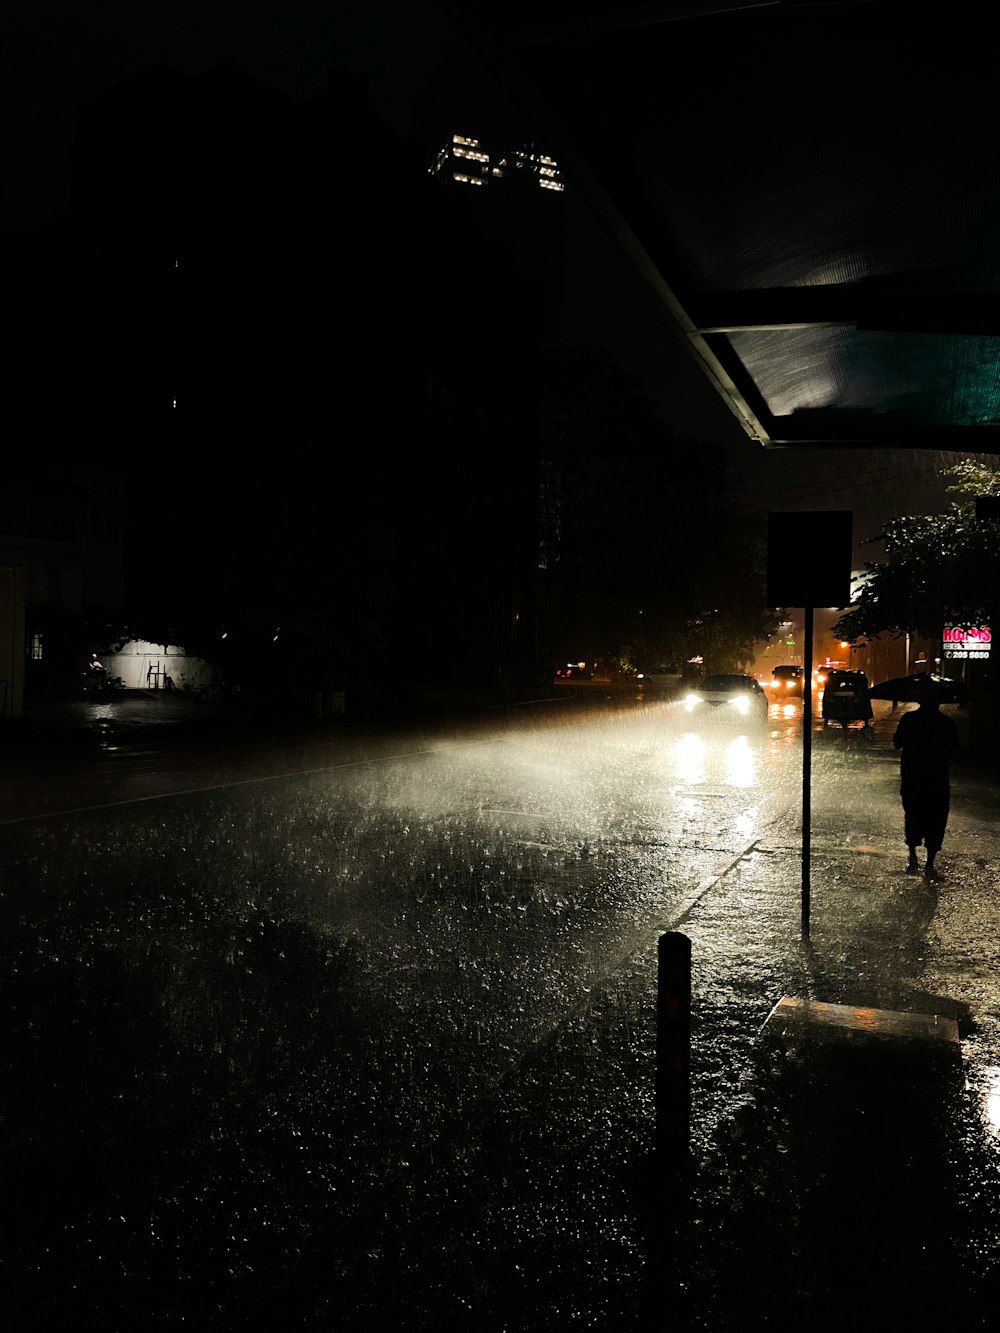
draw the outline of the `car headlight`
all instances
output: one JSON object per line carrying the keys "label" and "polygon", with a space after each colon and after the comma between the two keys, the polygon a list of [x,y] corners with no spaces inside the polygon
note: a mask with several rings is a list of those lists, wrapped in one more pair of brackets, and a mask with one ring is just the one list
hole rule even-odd
{"label": "car headlight", "polygon": [[796,682],[793,680],[787,680],[785,683],[787,688],[791,689],[795,687]]}
{"label": "car headlight", "polygon": [[701,696],[692,692],[686,695],[683,702],[686,709],[689,713],[703,701]]}
{"label": "car headlight", "polygon": [[731,704],[743,715],[748,714],[750,707],[750,699],[746,696],[737,696],[731,700]]}

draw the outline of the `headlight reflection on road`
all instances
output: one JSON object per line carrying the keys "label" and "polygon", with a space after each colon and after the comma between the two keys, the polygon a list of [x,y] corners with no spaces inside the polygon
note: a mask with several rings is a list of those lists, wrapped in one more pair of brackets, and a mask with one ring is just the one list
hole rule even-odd
{"label": "headlight reflection on road", "polygon": [[[746,735],[740,735],[729,740],[721,754],[715,749],[712,762],[713,773],[720,777],[719,768],[723,768],[726,785],[743,788],[755,786],[756,780],[756,757],[754,749]],[[686,733],[677,741],[675,754],[677,780],[684,785],[703,784],[707,778],[708,748],[704,739],[694,733]]]}
{"label": "headlight reflection on road", "polygon": [[676,747],[677,777],[683,783],[692,784],[705,782],[705,742],[698,736],[687,732],[679,740]]}
{"label": "headlight reflection on road", "polygon": [[677,809],[680,817],[685,820],[696,819],[700,817],[703,811],[703,802],[691,797],[680,797],[677,802]]}
{"label": "headlight reflection on road", "polygon": [[733,739],[726,748],[725,754],[727,782],[731,785],[745,787],[754,785],[756,774],[755,754],[746,736],[740,736]]}
{"label": "headlight reflection on road", "polygon": [[734,823],[734,829],[739,836],[749,838],[757,837],[758,827],[758,812],[756,807],[752,807],[737,817]]}

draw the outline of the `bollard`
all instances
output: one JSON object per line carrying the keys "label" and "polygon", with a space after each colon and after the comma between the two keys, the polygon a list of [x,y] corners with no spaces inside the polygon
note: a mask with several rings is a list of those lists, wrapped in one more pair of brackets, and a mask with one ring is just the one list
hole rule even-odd
{"label": "bollard", "polygon": [[690,1067],[691,939],[676,931],[659,935],[656,1010],[656,1043],[655,1139],[651,1171],[644,1177],[641,1202],[647,1252],[644,1301],[650,1313],[644,1327],[687,1327],[681,1318],[691,1250]]}
{"label": "bollard", "polygon": [[691,957],[691,940],[679,932],[667,932],[658,938],[658,954],[656,1056],[656,1146],[663,1165],[673,1162],[680,1165],[687,1156],[690,1126]]}

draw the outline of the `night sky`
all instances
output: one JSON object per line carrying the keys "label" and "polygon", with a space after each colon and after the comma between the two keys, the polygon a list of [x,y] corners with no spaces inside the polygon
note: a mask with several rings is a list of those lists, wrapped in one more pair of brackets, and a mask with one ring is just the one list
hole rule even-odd
{"label": "night sky", "polygon": [[[86,5],[60,0],[36,0],[5,5],[2,35],[4,112],[0,118],[3,221],[18,227],[58,214],[68,203],[70,158],[77,105],[147,64],[163,64],[192,75],[228,59],[265,84],[301,99],[321,91],[332,66],[366,73],[372,104],[401,135],[415,135],[431,148],[452,116],[456,129],[463,110],[489,107],[513,118],[519,114],[438,5],[425,0],[300,0],[292,6],[277,0],[181,0],[166,6],[123,0],[94,0]],[[875,535],[884,519],[897,512],[934,510],[947,504],[936,470],[959,456],[896,450],[765,450],[750,441],[676,334],[658,301],[629,261],[570,192],[569,283],[564,340],[606,345],[641,381],[677,435],[703,439],[723,448],[743,480],[747,504],[755,508],[854,508],[856,541]]]}

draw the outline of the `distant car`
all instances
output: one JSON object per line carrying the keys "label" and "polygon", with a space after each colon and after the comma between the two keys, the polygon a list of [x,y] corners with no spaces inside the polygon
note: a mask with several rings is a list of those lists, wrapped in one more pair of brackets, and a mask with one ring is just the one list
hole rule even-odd
{"label": "distant car", "polygon": [[833,663],[829,662],[819,666],[814,669],[814,676],[815,682],[818,687],[824,686],[830,672],[842,669],[846,669],[846,664],[842,661]]}
{"label": "distant car", "polygon": [[739,674],[721,674],[707,676],[685,695],[683,701],[684,710],[695,720],[708,719],[733,723],[744,720],[751,723],[767,722],[769,705],[766,693],[757,680],[750,676]]}
{"label": "distant car", "polygon": [[676,693],[680,691],[685,679],[684,669],[680,666],[670,665],[657,665],[648,670],[643,670],[638,673],[637,680],[643,686],[655,692],[663,692]]}
{"label": "distant car", "polygon": [[554,669],[554,683],[565,683],[573,681],[592,680],[592,672],[583,665],[575,663],[571,663]]}
{"label": "distant car", "polygon": [[772,672],[772,684],[777,694],[788,695],[803,693],[803,667],[791,664],[784,664],[775,667]]}

